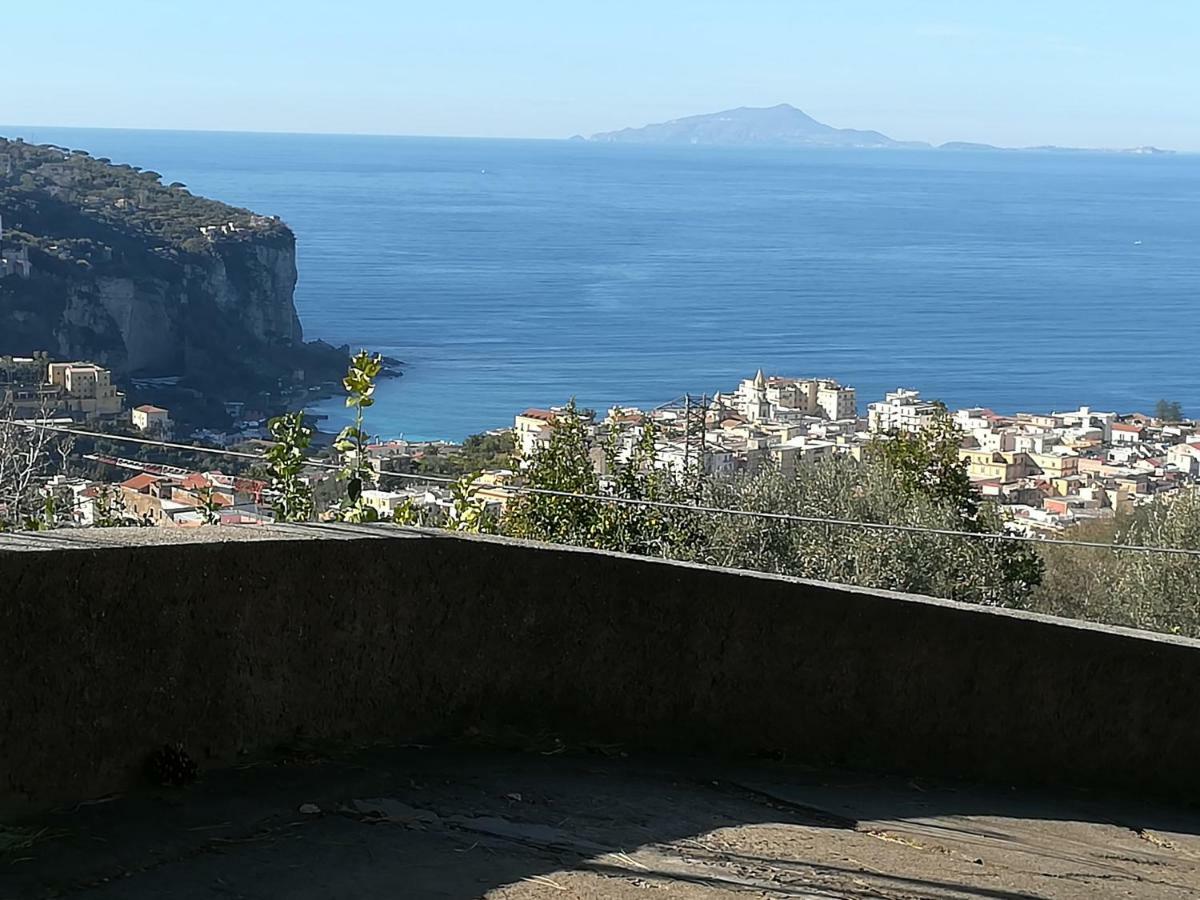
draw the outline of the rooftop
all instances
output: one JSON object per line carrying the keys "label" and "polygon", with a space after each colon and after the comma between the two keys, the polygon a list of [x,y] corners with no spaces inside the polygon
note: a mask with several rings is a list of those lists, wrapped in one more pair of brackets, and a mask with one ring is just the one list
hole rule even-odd
{"label": "rooftop", "polygon": [[383,749],[338,755],[296,745],[273,757],[207,775],[189,788],[143,792],[46,814],[29,823],[50,834],[4,871],[5,896],[120,898],[124,900],[260,898],[298,900],[492,897],[519,900],[568,897],[727,900],[749,896],[772,898],[961,898],[967,900],[1116,896],[1183,899],[1200,891],[1198,818],[1149,804],[1114,803],[1087,795],[980,789],[958,783],[872,776],[774,763],[733,763],[704,758],[624,755],[620,747],[566,748],[548,739],[529,741],[522,752],[487,748],[479,738],[472,746]]}
{"label": "rooftop", "polygon": [[[22,585],[0,607],[0,683],[19,687],[0,694],[0,821],[31,838],[18,857],[0,855],[0,897],[196,898],[647,898],[867,898],[1194,897],[1200,892],[1200,724],[1178,711],[1200,707],[1200,641],[921,597],[504,539],[379,526],[312,525],[206,529],[85,529],[0,535],[0,583]],[[144,772],[149,753],[177,741],[200,766],[200,782],[181,788],[149,787]]]}
{"label": "rooftop", "polygon": [[141,491],[163,480],[160,476],[144,473],[134,476],[120,484],[121,487],[136,491]]}

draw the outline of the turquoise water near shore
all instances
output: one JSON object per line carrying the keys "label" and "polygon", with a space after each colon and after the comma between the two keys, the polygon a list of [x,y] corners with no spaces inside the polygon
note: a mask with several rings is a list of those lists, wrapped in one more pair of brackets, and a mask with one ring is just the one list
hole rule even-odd
{"label": "turquoise water near shore", "polygon": [[[406,376],[382,385],[368,425],[378,434],[451,439],[509,423],[521,407],[558,403],[575,394],[583,405],[656,404],[684,393],[730,389],[753,370],[834,377],[857,387],[862,405],[903,384],[955,405],[987,405],[1002,411],[1090,406],[1128,411],[1171,398],[1200,415],[1200,156],[1151,157],[994,152],[729,150],[598,145],[573,142],[129,131],[0,126],[1,135],[64,145],[152,169],[205,195],[281,217],[297,232],[300,281],[295,299],[308,337],[372,348],[406,361]],[[339,424],[345,411],[333,401],[318,408]]]}

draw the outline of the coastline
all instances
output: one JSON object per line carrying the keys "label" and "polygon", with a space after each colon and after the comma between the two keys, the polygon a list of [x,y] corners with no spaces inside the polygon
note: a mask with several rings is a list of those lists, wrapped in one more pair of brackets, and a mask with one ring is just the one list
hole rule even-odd
{"label": "coastline", "polygon": [[[1195,235],[1200,211],[1175,200],[1196,175],[1197,156],[1146,159],[1110,154],[714,151],[555,142],[93,132],[37,135],[118,159],[142,160],[200,193],[280,216],[297,235],[299,279],[294,298],[307,334],[354,346],[378,346],[409,362],[402,387],[382,385],[370,414],[376,431],[459,438],[505,421],[520,408],[564,402],[573,393],[586,405],[654,405],[689,388],[712,390],[756,366],[787,373],[827,372],[855,384],[863,397],[878,397],[900,384],[914,385],[954,406],[979,404],[1002,410],[1068,408],[1082,399],[1102,408],[1144,409],[1163,395],[1196,409],[1200,395],[1186,365],[1197,332]],[[1131,313],[1141,305],[1154,309],[1154,322]]]}

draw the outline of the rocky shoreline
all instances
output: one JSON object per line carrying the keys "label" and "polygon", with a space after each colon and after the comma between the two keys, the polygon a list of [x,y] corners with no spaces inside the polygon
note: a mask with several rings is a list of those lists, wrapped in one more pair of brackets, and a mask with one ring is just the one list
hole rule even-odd
{"label": "rocky shoreline", "polygon": [[[306,340],[293,298],[297,279],[295,235],[281,220],[191,194],[183,184],[164,185],[158,173],[91,157],[86,151],[0,139],[0,251],[22,263],[8,278],[0,270],[0,354],[24,355],[43,350],[58,359],[87,359],[110,369],[132,404],[151,403],[169,408],[181,425],[216,429],[229,421],[232,409],[272,415],[339,393],[352,348]],[[398,359],[386,358],[384,377],[399,377],[404,366]]]}

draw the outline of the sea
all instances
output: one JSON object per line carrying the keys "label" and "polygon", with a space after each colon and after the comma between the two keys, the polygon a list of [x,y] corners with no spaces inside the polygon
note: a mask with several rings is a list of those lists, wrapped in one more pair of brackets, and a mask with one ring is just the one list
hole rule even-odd
{"label": "sea", "polygon": [[[1002,412],[1074,409],[1148,410],[1162,398],[1200,416],[1200,157],[985,151],[724,149],[593,144],[587,142],[105,130],[0,126],[0,134],[66,146],[157,171],[201,194],[284,219],[297,236],[299,280],[295,299],[307,338],[371,349],[403,360],[404,376],[381,384],[366,425],[379,436],[453,440],[508,424],[522,408],[576,402],[601,410],[615,404],[653,406],[683,395],[728,390],[753,373],[830,377],[856,387],[861,406],[902,385],[957,406],[986,406]],[[346,420],[345,407],[333,399],[313,408],[335,426]]]}

